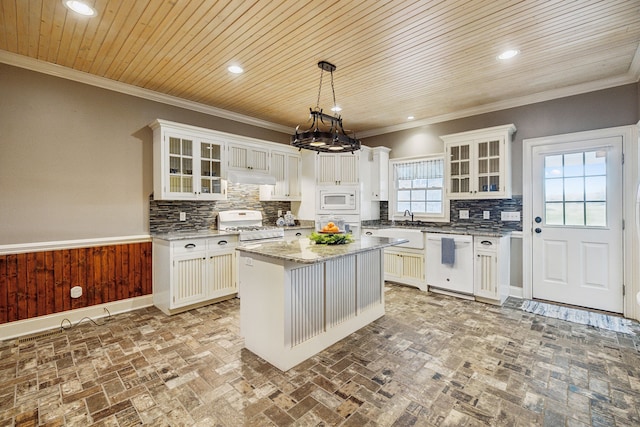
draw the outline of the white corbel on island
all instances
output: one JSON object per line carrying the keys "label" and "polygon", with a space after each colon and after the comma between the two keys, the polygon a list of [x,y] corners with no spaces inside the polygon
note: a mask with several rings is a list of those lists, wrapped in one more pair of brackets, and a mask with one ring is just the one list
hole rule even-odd
{"label": "white corbel on island", "polygon": [[246,348],[282,371],[288,370],[384,315],[384,295],[383,248],[406,242],[406,240],[380,237],[364,237],[351,243],[343,245],[315,245],[306,238],[241,246],[236,249],[240,252],[238,266],[240,301],[240,325]]}

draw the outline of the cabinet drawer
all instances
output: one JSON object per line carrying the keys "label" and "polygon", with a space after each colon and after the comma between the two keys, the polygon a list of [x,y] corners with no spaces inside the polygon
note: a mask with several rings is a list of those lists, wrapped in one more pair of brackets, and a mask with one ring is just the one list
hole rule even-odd
{"label": "cabinet drawer", "polygon": [[182,240],[175,241],[171,243],[171,248],[173,255],[179,255],[192,253],[206,250],[206,239],[186,239]]}
{"label": "cabinet drawer", "polygon": [[234,235],[228,235],[212,238],[207,238],[207,249],[210,251],[214,251],[227,249],[237,247],[238,237]]}
{"label": "cabinet drawer", "polygon": [[476,250],[498,251],[499,239],[495,238],[479,236],[475,236],[474,239],[474,246]]}

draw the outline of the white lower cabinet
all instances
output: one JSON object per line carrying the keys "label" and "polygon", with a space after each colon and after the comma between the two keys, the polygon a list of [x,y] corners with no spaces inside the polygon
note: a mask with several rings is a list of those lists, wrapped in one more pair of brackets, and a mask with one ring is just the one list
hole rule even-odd
{"label": "white lower cabinet", "polygon": [[474,294],[477,300],[500,305],[505,301],[509,294],[510,286],[510,236],[494,237],[474,236]]}
{"label": "white lower cabinet", "polygon": [[[419,239],[415,242],[411,242],[403,245],[411,245],[411,247],[395,246],[385,248],[384,253],[384,279],[388,281],[410,285],[426,291],[427,287],[425,275],[425,251],[424,249],[425,237],[424,233],[419,232]],[[389,229],[382,229],[371,228],[362,230],[362,236],[370,236],[407,238],[407,236],[401,234],[401,228],[397,234],[393,232],[389,233]]]}
{"label": "white lower cabinet", "polygon": [[384,266],[385,280],[401,283],[418,287],[422,290],[426,290],[425,275],[425,261],[424,252],[420,253],[414,252],[409,252],[409,250],[401,250],[385,249],[384,254]]}
{"label": "white lower cabinet", "polygon": [[154,238],[153,245],[153,304],[166,314],[173,314],[188,309],[233,296],[237,293],[235,250],[238,241],[235,235],[184,240],[167,240]]}

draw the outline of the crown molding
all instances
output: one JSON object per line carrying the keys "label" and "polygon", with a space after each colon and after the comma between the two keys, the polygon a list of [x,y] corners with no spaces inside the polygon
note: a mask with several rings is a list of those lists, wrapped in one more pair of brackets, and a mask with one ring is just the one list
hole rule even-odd
{"label": "crown molding", "polygon": [[[10,65],[90,85],[157,102],[247,124],[258,127],[288,134],[294,133],[294,128],[255,118],[219,108],[191,101],[90,74],[47,62],[1,50],[0,51],[0,62]],[[472,116],[551,100],[595,91],[637,82],[640,78],[640,45],[634,56],[628,72],[624,75],[587,83],[537,93],[532,95],[500,101],[454,112],[390,126],[373,129],[356,133],[359,139],[426,126],[433,124]]]}
{"label": "crown molding", "polygon": [[637,82],[640,74],[640,46],[638,51],[637,51],[631,67],[636,67],[635,72],[630,69],[627,74],[619,76],[567,87],[541,92],[535,94],[496,102],[423,119],[386,127],[379,128],[361,132],[358,133],[358,138],[365,138],[429,125],[491,112],[503,110],[532,104],[581,94]]}
{"label": "crown molding", "polygon": [[628,73],[629,77],[635,81],[636,82],[640,80],[640,43],[637,48],[634,57],[629,68],[629,72]]}
{"label": "crown molding", "polygon": [[0,62],[6,64],[54,76],[125,94],[177,107],[186,109],[267,129],[288,134],[294,133],[294,129],[286,126],[244,115],[230,111],[168,95],[147,89],[98,76],[14,53],[0,50]]}

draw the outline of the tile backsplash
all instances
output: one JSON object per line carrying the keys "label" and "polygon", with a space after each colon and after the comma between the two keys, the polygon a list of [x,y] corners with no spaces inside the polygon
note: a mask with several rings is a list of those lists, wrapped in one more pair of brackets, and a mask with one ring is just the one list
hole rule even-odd
{"label": "tile backsplash", "polygon": [[[197,231],[217,229],[217,216],[219,211],[238,209],[244,209],[259,210],[263,212],[263,223],[267,225],[275,225],[278,210],[285,212],[291,209],[291,203],[279,201],[259,201],[259,186],[254,184],[235,184],[229,183],[227,189],[227,200],[219,201],[174,201],[150,200],[150,230],[151,234],[187,231]],[[186,212],[186,221],[180,221],[180,212]]]}
{"label": "tile backsplash", "polygon": [[[279,201],[259,201],[259,186],[252,184],[229,184],[227,190],[228,200],[220,201],[164,201],[150,200],[150,233],[159,233],[211,230],[217,229],[217,216],[219,211],[237,209],[249,209],[262,211],[264,225],[275,225],[278,210],[285,212],[291,209],[291,203]],[[522,221],[511,221],[503,222],[500,215],[501,211],[515,211],[522,212],[522,196],[515,196],[511,199],[467,200],[452,200],[450,205],[451,213],[450,226],[459,227],[471,226],[478,228],[496,229],[518,231],[522,231]],[[386,221],[388,217],[388,202],[380,202],[380,220],[363,221],[363,225],[370,225],[382,221]],[[469,219],[459,219],[459,210],[469,209]],[[490,220],[483,219],[483,211],[490,211]],[[186,212],[186,221],[179,221],[180,212]]]}
{"label": "tile backsplash", "polygon": [[[510,199],[465,200],[450,200],[450,221],[449,226],[462,228],[470,226],[476,229],[503,230],[518,231],[522,231],[522,196],[515,196]],[[501,221],[501,211],[510,212],[521,212],[521,217],[520,221]],[[380,221],[385,222],[388,218],[388,202],[380,202]],[[469,219],[459,219],[460,210],[469,210]],[[362,225],[375,225],[377,221],[364,221]],[[484,219],[483,216],[484,211],[489,211],[490,219]],[[433,225],[443,225],[441,222]]]}

